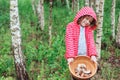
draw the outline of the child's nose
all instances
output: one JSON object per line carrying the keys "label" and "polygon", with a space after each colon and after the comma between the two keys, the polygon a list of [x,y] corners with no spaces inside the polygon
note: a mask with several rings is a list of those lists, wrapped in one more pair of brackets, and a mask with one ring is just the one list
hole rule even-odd
{"label": "child's nose", "polygon": [[89,19],[88,21],[87,19],[87,25],[91,24],[90,23]]}

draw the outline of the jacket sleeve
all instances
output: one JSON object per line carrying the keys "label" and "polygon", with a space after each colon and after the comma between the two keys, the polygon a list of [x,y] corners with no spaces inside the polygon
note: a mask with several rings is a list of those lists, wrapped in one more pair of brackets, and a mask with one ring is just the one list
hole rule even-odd
{"label": "jacket sleeve", "polygon": [[74,47],[73,34],[73,26],[70,24],[68,24],[66,30],[65,40],[66,48],[65,58],[67,59],[73,57],[74,57]]}
{"label": "jacket sleeve", "polygon": [[89,32],[88,36],[89,38],[89,45],[88,43],[89,49],[89,54],[87,55],[92,56],[97,56],[97,53],[95,44],[94,37],[94,33],[92,29],[90,29]]}

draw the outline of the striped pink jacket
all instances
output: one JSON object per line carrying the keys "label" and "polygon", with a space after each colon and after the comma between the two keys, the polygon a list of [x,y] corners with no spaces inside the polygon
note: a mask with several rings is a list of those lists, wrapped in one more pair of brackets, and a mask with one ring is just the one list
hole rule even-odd
{"label": "striped pink jacket", "polygon": [[[77,21],[81,16],[88,15],[92,16],[95,20],[97,20],[96,17],[96,15],[93,9],[89,7],[85,7],[81,9],[76,15],[73,22],[69,23],[66,28],[66,33],[65,37],[66,49],[65,57],[66,59],[69,58],[74,57],[78,55],[78,44],[80,32],[80,27],[77,23]],[[94,37],[94,33],[93,32],[96,27],[97,26],[91,26],[93,27],[89,26],[86,26],[85,29],[85,36],[86,40],[87,52],[87,56],[93,56],[91,55],[97,56],[96,47],[95,48]]]}

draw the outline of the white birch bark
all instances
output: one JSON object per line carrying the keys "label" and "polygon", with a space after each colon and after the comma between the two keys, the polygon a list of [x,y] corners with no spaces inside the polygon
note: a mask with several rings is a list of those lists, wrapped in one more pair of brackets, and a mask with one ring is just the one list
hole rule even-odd
{"label": "white birch bark", "polygon": [[97,17],[99,13],[99,4],[100,0],[95,0],[96,11]]}
{"label": "white birch bark", "polygon": [[41,29],[44,30],[44,7],[43,3],[44,5],[44,0],[40,0],[41,2],[40,1],[41,7]]}
{"label": "white birch bark", "polygon": [[116,2],[115,4],[116,0],[112,0],[112,4],[111,13],[111,21],[112,33],[112,38],[115,39],[115,8]]}
{"label": "white birch bark", "polygon": [[15,66],[17,75],[17,80],[29,80],[29,78],[25,68],[25,63],[22,52],[21,47],[21,40],[20,25],[18,11],[18,1],[16,0],[10,0],[10,25],[12,40],[12,45],[14,57]]}
{"label": "white birch bark", "polygon": [[89,0],[85,0],[85,6],[89,6],[89,2],[90,4]]}
{"label": "white birch bark", "polygon": [[79,11],[79,0],[76,0],[77,12]]}
{"label": "white birch bark", "polygon": [[32,0],[32,8],[35,15],[36,15],[36,9],[35,0]]}
{"label": "white birch bark", "polygon": [[50,7],[49,14],[50,12],[49,19],[49,46],[51,46],[52,34],[52,4],[53,4],[52,0],[50,0]]}
{"label": "white birch bark", "polygon": [[79,0],[72,0],[72,10],[76,15],[76,12],[80,11],[79,10]]}
{"label": "white birch bark", "polygon": [[74,3],[75,5],[75,0],[72,0],[72,9],[73,13],[75,10],[75,6]]}
{"label": "white birch bark", "polygon": [[39,0],[38,3],[37,8],[37,12],[38,18],[39,22],[38,20],[41,30],[44,30],[44,8],[43,4],[44,0]]}
{"label": "white birch bark", "polygon": [[69,0],[66,0],[66,4],[68,9],[70,9]]}
{"label": "white birch bark", "polygon": [[120,48],[120,13],[119,11],[119,15],[118,22],[117,29],[116,42],[117,46],[119,46]]}
{"label": "white birch bark", "polygon": [[98,25],[96,37],[96,46],[98,55],[98,59],[100,59],[101,55],[100,52],[101,54],[101,46],[102,32],[103,20],[104,6],[104,0],[100,0],[99,10],[98,19]]}
{"label": "white birch bark", "polygon": [[73,3],[74,7],[74,9],[75,15],[79,10],[79,0],[74,0],[74,5]]}
{"label": "white birch bark", "polygon": [[89,3],[90,1],[89,6],[93,8],[94,8],[95,0],[90,0]]}

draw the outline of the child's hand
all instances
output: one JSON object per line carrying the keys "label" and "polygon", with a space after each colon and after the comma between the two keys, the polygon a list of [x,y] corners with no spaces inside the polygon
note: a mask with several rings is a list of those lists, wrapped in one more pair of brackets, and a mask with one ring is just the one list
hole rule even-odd
{"label": "child's hand", "polygon": [[95,62],[96,63],[97,63],[97,59],[96,56],[91,56],[91,60]]}
{"label": "child's hand", "polygon": [[95,62],[97,65],[97,73],[99,69],[100,71],[100,65],[98,64],[96,56],[91,56],[91,60]]}
{"label": "child's hand", "polygon": [[67,59],[68,63],[68,64],[74,61],[74,58],[69,58]]}

